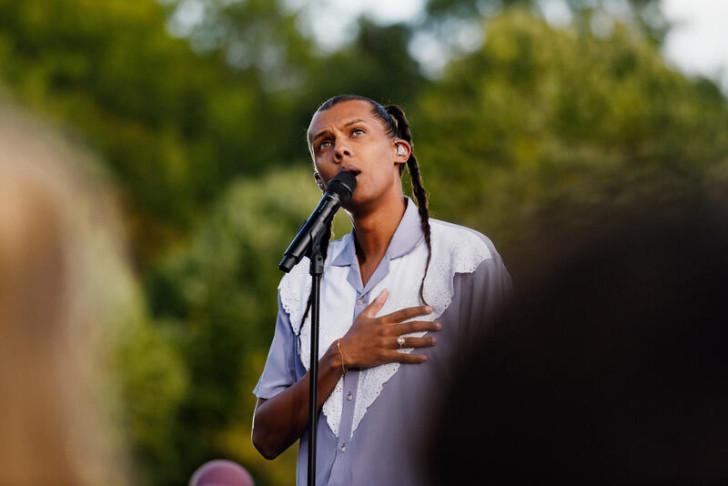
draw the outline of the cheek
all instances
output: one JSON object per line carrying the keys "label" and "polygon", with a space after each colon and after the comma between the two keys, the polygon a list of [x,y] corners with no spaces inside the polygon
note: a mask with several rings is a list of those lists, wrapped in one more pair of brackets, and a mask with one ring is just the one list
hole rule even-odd
{"label": "cheek", "polygon": [[320,157],[314,161],[314,168],[322,177],[326,182],[337,173],[337,168],[331,162],[327,161],[325,157]]}

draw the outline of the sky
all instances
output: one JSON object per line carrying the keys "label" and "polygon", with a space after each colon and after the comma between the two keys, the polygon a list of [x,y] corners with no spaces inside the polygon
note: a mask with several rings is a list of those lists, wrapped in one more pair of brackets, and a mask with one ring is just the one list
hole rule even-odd
{"label": "sky", "polygon": [[664,10],[669,19],[676,24],[667,40],[665,48],[665,54],[669,60],[685,71],[691,73],[698,73],[721,80],[724,88],[728,90],[728,0],[664,0]]}
{"label": "sky", "polygon": [[[669,62],[687,73],[704,75],[719,81],[728,92],[728,0],[663,0],[663,10],[674,26],[665,43],[664,53]],[[316,10],[316,16],[310,19],[315,33],[324,46],[334,46],[344,39],[353,19],[358,13],[367,12],[376,20],[388,22],[415,20],[420,13],[423,5],[423,0],[361,0],[355,3],[348,0],[323,0],[328,8]]]}

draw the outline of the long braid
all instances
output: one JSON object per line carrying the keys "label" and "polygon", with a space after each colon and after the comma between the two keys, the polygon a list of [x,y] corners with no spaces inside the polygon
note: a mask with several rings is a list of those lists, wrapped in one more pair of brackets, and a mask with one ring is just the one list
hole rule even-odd
{"label": "long braid", "polygon": [[[420,287],[420,298],[423,303],[427,303],[424,297],[424,283],[429,267],[432,253],[428,203],[427,193],[424,187],[420,170],[414,151],[413,150],[406,164],[410,174],[412,191],[417,201],[418,210],[420,218],[421,227],[428,250],[428,254],[424,273]],[[408,142],[412,148],[414,145],[410,128],[409,123],[402,109],[396,105],[388,105],[385,109],[395,121],[396,136]]]}

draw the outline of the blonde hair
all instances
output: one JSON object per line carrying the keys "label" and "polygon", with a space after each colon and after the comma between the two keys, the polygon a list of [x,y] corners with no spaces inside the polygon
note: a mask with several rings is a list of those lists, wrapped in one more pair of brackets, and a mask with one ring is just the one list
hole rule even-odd
{"label": "blonde hair", "polygon": [[48,130],[39,126],[13,108],[0,105],[0,440],[4,445],[0,457],[0,484],[44,484],[69,485],[124,484],[124,460],[119,458],[104,407],[98,404],[102,393],[97,371],[101,357],[95,340],[104,324],[107,300],[95,265],[100,250],[120,262],[113,206],[103,187],[83,170],[79,162],[89,158]]}

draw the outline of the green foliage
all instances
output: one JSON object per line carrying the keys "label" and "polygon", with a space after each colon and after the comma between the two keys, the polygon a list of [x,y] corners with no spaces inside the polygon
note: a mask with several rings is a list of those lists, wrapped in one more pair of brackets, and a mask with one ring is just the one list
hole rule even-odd
{"label": "green foliage", "polygon": [[154,0],[96,2],[87,0],[0,0],[0,78],[23,102],[48,115],[100,153],[119,184],[128,209],[127,225],[135,242],[135,257],[145,266],[194,226],[198,213],[211,203],[231,178],[243,174],[258,174],[279,161],[306,158],[305,148],[300,143],[311,112],[320,101],[339,92],[360,92],[384,99],[408,101],[424,81],[417,65],[406,52],[410,33],[402,26],[381,27],[363,20],[357,40],[345,49],[327,56],[314,51],[313,44],[297,29],[297,17],[276,0],[204,1],[204,14],[194,25],[178,29],[189,38],[174,38],[164,27],[178,16],[179,2],[167,2],[166,7]]}
{"label": "green foliage", "polygon": [[[298,25],[302,18],[283,0],[122,1],[64,0],[0,0],[0,80],[18,100],[53,118],[65,130],[94,148],[117,181],[145,294],[135,295],[122,313],[113,359],[121,385],[126,429],[134,449],[141,485],[184,484],[195,467],[214,457],[234,458],[253,470],[258,485],[293,483],[294,449],[272,463],[262,459],[249,442],[254,397],[250,393],[263,366],[275,323],[277,264],[285,245],[318,199],[303,136],[313,110],[323,99],[347,91],[405,105],[412,123],[417,150],[434,215],[479,228],[494,238],[507,259],[535,227],[552,225],[563,207],[581,207],[585,215],[593,205],[672,197],[673,192],[721,187],[709,179],[728,181],[728,110],[724,94],[709,80],[688,78],[666,65],[657,48],[665,28],[657,0],[630,0],[629,14],[621,17],[606,11],[609,1],[568,1],[574,19],[568,27],[555,28],[544,21],[538,0],[430,0],[422,23],[382,25],[360,18],[354,39],[333,52],[320,52]],[[442,78],[427,80],[411,54],[415,34],[454,21],[472,22],[486,36],[484,45],[448,63]],[[186,25],[181,12],[190,3],[205,6],[200,18]],[[347,231],[344,217],[337,222],[337,233]]]}
{"label": "green foliage", "polygon": [[[131,188],[133,202],[161,211],[161,193],[169,193],[181,200],[186,199],[190,176],[177,142],[185,136],[184,123],[196,131],[197,120],[187,118],[202,111],[194,92],[209,86],[209,79],[194,75],[196,65],[204,63],[191,57],[184,41],[171,39],[164,31],[165,11],[153,1],[129,3],[124,1],[92,2],[83,0],[65,1],[60,0],[16,2],[3,0],[0,4],[0,36],[3,45],[2,76],[24,101],[49,112],[85,133],[105,156],[120,180]],[[173,210],[155,213],[165,218],[171,217]],[[163,83],[150,73],[164,74]]]}
{"label": "green foliage", "polygon": [[358,35],[353,42],[331,55],[321,59],[311,73],[312,78],[310,83],[312,94],[308,111],[322,101],[337,94],[350,93],[365,95],[385,103],[406,103],[414,100],[419,91],[426,82],[418,65],[408,52],[408,47],[412,34],[409,28],[402,24],[380,26],[367,19],[362,19],[359,23]]}
{"label": "green foliage", "polygon": [[704,81],[695,82],[667,67],[656,49],[626,28],[619,28],[606,38],[570,29],[556,29],[527,13],[514,11],[487,23],[488,40],[480,50],[452,64],[442,81],[420,99],[416,121],[419,155],[424,164],[436,213],[466,222],[511,242],[538,217],[560,207],[648,197],[662,197],[675,186],[700,188],[708,168],[725,162],[728,145],[728,112],[724,98]]}
{"label": "green foliage", "polygon": [[[555,5],[562,22],[569,22],[581,32],[599,35],[603,35],[617,24],[626,24],[634,34],[638,34],[652,44],[659,45],[663,43],[670,26],[661,8],[661,0],[564,0],[558,3],[551,0],[427,0],[424,5],[428,15],[425,22],[426,30],[437,32],[444,28],[444,32],[449,32],[448,25],[454,22],[477,23],[484,19],[496,17],[505,11],[516,9],[526,10],[532,15],[544,18]],[[441,39],[447,43],[447,38],[440,33]]]}
{"label": "green foliage", "polygon": [[[155,484],[179,483],[193,471],[184,469],[217,455],[235,458],[256,470],[262,484],[277,484],[275,469],[292,461],[290,454],[272,463],[260,461],[249,444],[250,426],[254,403],[250,394],[258,378],[274,328],[277,306],[275,289],[281,276],[277,266],[287,243],[320,197],[309,171],[301,169],[272,172],[261,178],[234,182],[211,211],[210,215],[195,232],[188,246],[175,250],[160,262],[149,281],[149,293],[156,318],[173,328],[177,344],[187,366],[189,381],[188,393],[177,413],[180,427],[177,433],[177,447],[184,460],[176,474],[156,479]],[[229,427],[248,442],[245,447],[225,433]],[[295,205],[290,202],[295,193]]]}
{"label": "green foliage", "polygon": [[[274,99],[266,92],[263,75],[255,68],[232,67],[221,59],[222,54],[216,51],[197,56],[185,39],[174,38],[165,30],[169,11],[154,0],[96,2],[85,0],[0,0],[0,78],[27,104],[50,115],[95,148],[105,159],[122,189],[129,211],[129,225],[136,243],[134,251],[144,264],[193,224],[198,210],[216,196],[219,190],[234,174],[259,172],[271,159],[278,158],[290,145],[276,143],[281,124],[289,103],[282,99]],[[238,25],[235,35],[245,40],[259,30],[258,21],[242,23],[243,14],[229,19]],[[298,58],[299,37],[291,37],[277,49]],[[269,23],[276,25],[278,12],[267,7]],[[258,16],[267,2],[258,2],[253,14]],[[253,45],[250,53],[259,53],[263,45]],[[288,134],[301,128],[288,127]],[[274,75],[283,78],[279,70]]]}
{"label": "green foliage", "polygon": [[169,468],[179,465],[176,434],[177,428],[175,413],[187,391],[188,384],[183,361],[179,353],[173,346],[174,341],[166,330],[141,316],[134,319],[127,319],[114,345],[114,368],[121,394],[120,399],[123,406],[121,413],[121,429],[129,442],[135,468],[133,474],[141,484],[164,484],[157,480],[169,473]]}

